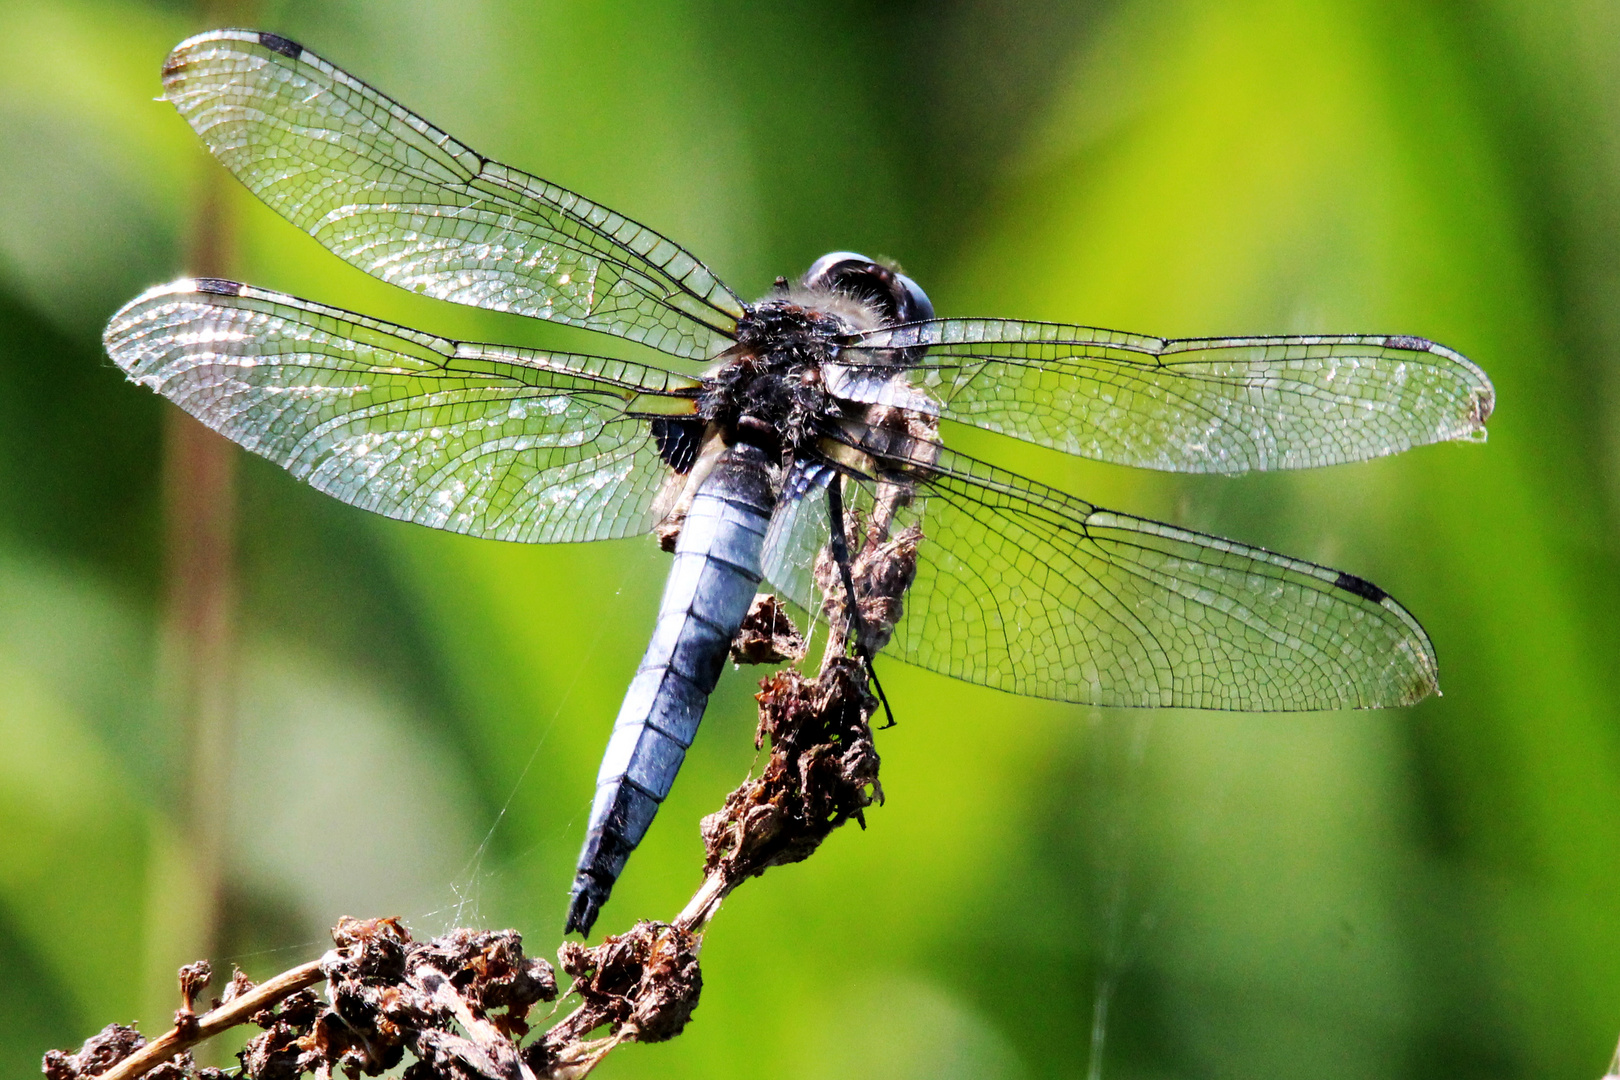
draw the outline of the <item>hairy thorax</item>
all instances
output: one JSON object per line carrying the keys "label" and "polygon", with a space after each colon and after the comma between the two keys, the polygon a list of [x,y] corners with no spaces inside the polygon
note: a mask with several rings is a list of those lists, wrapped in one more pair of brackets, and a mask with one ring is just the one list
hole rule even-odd
{"label": "hairy thorax", "polygon": [[837,358],[840,338],[879,326],[881,316],[869,303],[833,290],[812,290],[801,288],[781,289],[747,309],[737,328],[737,343],[709,374],[707,390],[700,403],[700,415],[726,443],[745,442],[759,446],[783,465],[808,454],[816,439],[817,423],[836,419],[837,405],[828,395],[822,379],[822,365]]}
{"label": "hairy thorax", "polygon": [[740,443],[758,447],[769,462],[773,485],[780,487],[789,465],[825,453],[826,433],[852,417],[866,417],[871,407],[842,401],[827,392],[822,365],[838,360],[841,342],[891,321],[878,304],[838,289],[780,283],[772,293],[747,309],[737,325],[736,344],[726,350],[706,372],[697,415],[683,427],[667,422],[656,430],[665,459],[678,472],[666,496],[667,516],[657,531],[665,550],[671,550],[692,497],[726,448]]}

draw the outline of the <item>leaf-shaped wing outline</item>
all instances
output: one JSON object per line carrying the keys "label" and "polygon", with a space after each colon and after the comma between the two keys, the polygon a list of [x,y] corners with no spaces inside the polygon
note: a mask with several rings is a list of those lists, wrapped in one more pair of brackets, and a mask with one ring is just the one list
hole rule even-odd
{"label": "leaf-shaped wing outline", "polygon": [[693,413],[699,382],[662,370],[613,359],[454,341],[268,290],[215,279],[182,279],[144,292],[114,315],[103,336],[107,352],[132,380],[151,388],[220,433],[344,502],[394,518],[475,536],[521,542],[575,542],[639,534],[657,523],[656,499],[667,474],[650,431],[653,417]]}
{"label": "leaf-shaped wing outline", "polygon": [[271,34],[244,30],[218,30],[191,37],[175,48],[163,67],[165,94],[218,159],[266,204],[349,263],[385,281],[429,296],[613,333],[683,358],[707,359],[730,344],[743,302],[695,257],[662,235],[582,196],[478,154],[388,97],[295,43]]}
{"label": "leaf-shaped wing outline", "polygon": [[[1416,619],[1382,589],[1354,575],[1236,542],[1109,510],[937,445],[906,449],[907,440],[880,433],[884,455],[871,472],[850,475],[848,503],[870,516],[880,483],[911,485],[912,501],[895,516],[890,534],[914,524],[922,531],[916,575],[886,654],[936,672],[1021,695],[1106,706],[1296,711],[1412,705],[1437,690],[1437,663],[1432,643]],[[828,536],[825,505],[813,489],[800,502],[779,507],[766,543],[766,576],[797,605],[816,611],[813,584],[801,566],[807,551],[812,561]]]}
{"label": "leaf-shaped wing outline", "polygon": [[[1455,351],[1423,338],[1379,335],[1331,335],[1170,339],[1065,324],[981,319],[941,319],[853,335],[828,375],[829,389],[848,400],[913,407],[918,389],[930,395],[941,417],[1062,451],[1112,463],[1179,472],[1220,473],[1307,468],[1361,460],[1452,439],[1483,439],[1495,392],[1485,372]],[[897,366],[911,372],[910,384],[894,378]]]}

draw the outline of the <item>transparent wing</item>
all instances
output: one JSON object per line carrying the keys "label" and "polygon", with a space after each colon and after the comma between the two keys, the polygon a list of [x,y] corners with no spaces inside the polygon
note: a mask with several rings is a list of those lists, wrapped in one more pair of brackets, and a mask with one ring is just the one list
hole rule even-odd
{"label": "transparent wing", "polygon": [[249,31],[221,29],[186,40],[169,56],[162,75],[167,96],[216,156],[263,201],[343,259],[386,281],[434,297],[606,331],[685,357],[707,358],[726,346],[742,305],[694,256],[646,227],[543,180],[484,158],[377,91],[285,38]]}
{"label": "transparent wing", "polygon": [[654,502],[666,474],[651,433],[651,417],[692,412],[698,382],[622,361],[451,341],[277,293],[213,279],[187,279],[149,290],[116,313],[103,336],[108,353],[130,378],[159,392],[214,429],[342,501],[392,517],[480,537],[529,542],[583,541],[643,533],[657,521]]}
{"label": "transparent wing", "polygon": [[[962,455],[932,448],[910,456],[891,436],[885,438],[889,468],[852,481],[851,503],[869,518],[883,480],[912,485],[913,497],[894,519],[890,534],[915,523],[922,531],[917,573],[887,652],[924,668],[1017,694],[1100,705],[1287,711],[1413,704],[1437,689],[1433,646],[1417,621],[1382,590],[1359,577],[1240,544],[1104,509]],[[800,549],[826,540],[825,499],[804,498],[789,529]],[[801,607],[816,600],[800,575],[785,571],[773,579]]]}
{"label": "transparent wing", "polygon": [[[1122,464],[1173,471],[1221,473],[1314,467],[1371,458],[1438,441],[1483,437],[1495,390],[1480,368],[1450,349],[1418,337],[1318,336],[1171,340],[1068,325],[1013,321],[949,319],[879,330],[853,338],[828,386],[850,400],[907,406],[906,396],[923,388],[946,418],[1082,456]],[[896,364],[912,371],[910,388],[894,377]]]}
{"label": "transparent wing", "polygon": [[837,474],[827,465],[799,460],[790,468],[763,544],[762,571],[765,578],[783,597],[808,612],[817,611],[814,566],[830,535],[826,487]]}

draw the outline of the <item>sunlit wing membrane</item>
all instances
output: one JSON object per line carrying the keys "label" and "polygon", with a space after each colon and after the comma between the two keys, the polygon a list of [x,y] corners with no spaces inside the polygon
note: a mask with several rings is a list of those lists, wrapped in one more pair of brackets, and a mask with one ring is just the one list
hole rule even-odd
{"label": "sunlit wing membrane", "polygon": [[799,461],[790,471],[764,541],[762,555],[762,575],[784,597],[809,612],[817,611],[817,586],[814,579],[814,569],[818,556],[827,543],[830,535],[826,486],[835,474],[824,465]]}
{"label": "sunlit wing membrane", "polygon": [[912,384],[932,394],[945,418],[1097,460],[1169,471],[1223,473],[1316,467],[1376,457],[1447,439],[1483,439],[1495,392],[1484,372],[1458,353],[1419,337],[1317,336],[1171,340],[1067,325],[999,320],[946,319],[875,331],[853,338],[838,367],[828,372],[829,389],[851,400],[906,406],[911,389],[892,378],[896,361],[913,370]]}
{"label": "sunlit wing membrane", "polygon": [[250,31],[220,30],[193,37],[174,49],[163,70],[166,95],[216,156],[264,202],[346,261],[386,281],[434,297],[609,332],[682,357],[707,359],[726,346],[742,309],[741,301],[692,255],[652,230],[557,186],[481,156],[377,91],[285,38]]}
{"label": "sunlit wing membrane", "polygon": [[338,499],[391,517],[485,538],[529,542],[587,541],[642,533],[655,524],[654,500],[667,473],[651,434],[651,417],[692,413],[697,382],[657,369],[610,359],[456,342],[281,294],[223,281],[189,278],[150,290],[116,313],[103,336],[107,352],[132,380],[154,389],[209,426]]}
{"label": "sunlit wing membrane", "polygon": [[[941,450],[931,467],[917,454],[916,499],[896,517],[891,532],[915,523],[922,531],[916,578],[904,600],[905,612],[885,653],[928,669],[1017,694],[1098,705],[1286,711],[1409,705],[1437,690],[1433,645],[1415,618],[1383,591],[1359,577],[1233,542],[1106,510],[968,457]],[[813,583],[795,566],[827,541],[826,504],[818,490],[779,510],[767,543],[767,577],[794,602],[807,608],[816,602]],[[857,481],[850,502],[860,513],[871,513],[877,476]]]}

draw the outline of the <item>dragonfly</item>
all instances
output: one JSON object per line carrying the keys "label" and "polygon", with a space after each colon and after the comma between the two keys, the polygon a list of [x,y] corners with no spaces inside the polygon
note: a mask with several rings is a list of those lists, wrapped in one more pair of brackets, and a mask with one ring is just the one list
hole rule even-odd
{"label": "dragonfly", "polygon": [[766,586],[807,612],[817,610],[817,561],[848,561],[850,549],[909,535],[917,550],[900,615],[847,648],[872,652],[1008,693],[1102,706],[1288,711],[1407,706],[1437,691],[1436,651],[1419,622],[1382,588],[1354,574],[1099,506],[952,449],[953,433],[969,427],[1099,461],[1172,472],[1225,474],[1338,465],[1447,440],[1483,440],[1495,393],[1483,370],[1450,348],[1410,335],[1321,335],[1172,339],[1050,322],[938,317],[924,289],[893,264],[835,251],[748,303],[687,250],[652,229],[557,185],[486,157],[297,43],[268,32],[220,29],[185,40],[163,65],[164,94],[223,165],[269,206],[351,265],[417,294],[611,334],[670,356],[674,370],[614,358],[455,340],[240,282],[189,277],[147,290],[111,317],[104,347],[125,373],[233,440],[339,500],[397,519],[493,540],[561,544],[657,533],[674,554],[654,630],[608,737],[564,929],[587,933],[672,786],[751,600]]}

